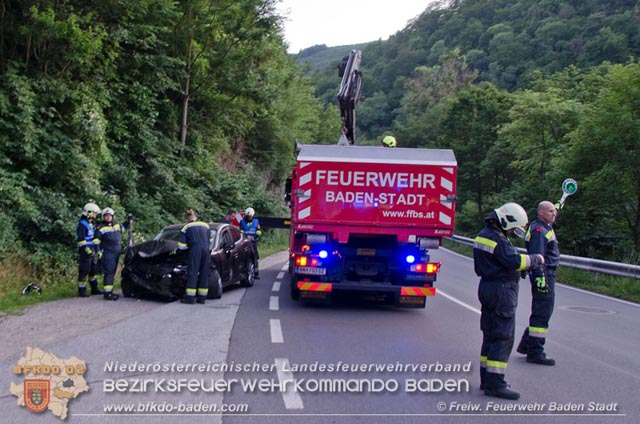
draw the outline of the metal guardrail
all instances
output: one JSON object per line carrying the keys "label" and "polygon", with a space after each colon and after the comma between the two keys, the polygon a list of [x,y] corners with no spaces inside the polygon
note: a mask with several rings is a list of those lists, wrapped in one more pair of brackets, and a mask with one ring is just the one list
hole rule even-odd
{"label": "metal guardrail", "polygon": [[[618,276],[622,277],[640,279],[640,266],[631,264],[620,263],[601,260],[574,256],[560,254],[560,265],[567,267],[584,270],[592,272]],[[454,235],[446,238],[455,242],[472,246],[473,244],[473,239],[461,236]],[[521,252],[526,253],[526,249],[516,248]]]}

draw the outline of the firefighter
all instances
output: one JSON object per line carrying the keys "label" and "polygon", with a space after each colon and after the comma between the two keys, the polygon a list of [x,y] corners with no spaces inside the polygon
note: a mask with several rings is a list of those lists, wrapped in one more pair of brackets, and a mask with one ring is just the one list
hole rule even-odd
{"label": "firefighter", "polygon": [[181,303],[192,304],[196,302],[200,304],[205,304],[208,292],[208,284],[210,265],[210,254],[211,235],[209,224],[197,220],[196,212],[192,209],[188,209],[185,218],[186,223],[182,228],[180,234],[180,240],[178,244],[178,250],[184,250],[188,249],[187,282],[185,294],[181,299]]}
{"label": "firefighter", "polygon": [[119,296],[113,292],[113,287],[114,279],[122,248],[122,234],[128,227],[131,223],[130,221],[125,225],[115,223],[114,220],[115,211],[111,208],[107,207],[102,212],[102,222],[97,225],[94,237],[93,242],[96,247],[97,255],[102,264],[104,297],[105,300],[118,300]]}
{"label": "firefighter", "polygon": [[87,297],[86,286],[87,277],[89,277],[89,281],[91,288],[90,295],[100,294],[103,292],[98,289],[96,256],[94,253],[94,247],[93,243],[95,226],[94,225],[96,215],[100,213],[100,209],[94,202],[90,202],[84,205],[82,215],[77,225],[76,229],[78,253],[78,275],[77,284],[79,297]]}
{"label": "firefighter", "polygon": [[262,233],[259,221],[255,216],[255,210],[249,206],[245,211],[244,216],[240,222],[240,229],[252,240],[254,248],[255,256],[255,271],[254,275],[256,279],[259,279],[259,271],[258,267],[259,253],[257,243]]}
{"label": "firefighter", "polygon": [[544,263],[543,255],[533,255],[519,254],[506,235],[515,234],[520,237],[525,237],[524,228],[528,221],[527,212],[517,203],[506,203],[484,218],[486,225],[474,240],[473,251],[475,272],[480,278],[478,294],[481,305],[481,315],[480,324],[483,335],[480,369],[481,388],[487,396],[518,400],[519,393],[509,389],[504,377],[514,341],[515,319],[520,271],[539,266]]}
{"label": "firefighter", "polygon": [[382,140],[381,143],[383,147],[391,148],[396,147],[397,143],[395,137],[388,135],[389,136],[385,136]]}
{"label": "firefighter", "polygon": [[539,267],[531,270],[529,274],[532,293],[532,304],[529,325],[525,330],[517,349],[518,353],[527,355],[526,361],[532,363],[551,366],[555,365],[555,360],[546,356],[544,349],[545,341],[548,330],[549,322],[554,306],[556,269],[559,263],[560,254],[556,234],[552,228],[557,216],[557,209],[551,201],[541,201],[538,206],[537,212],[538,216],[531,224],[525,238],[525,243],[529,254],[540,254],[544,256],[545,262],[544,267]]}

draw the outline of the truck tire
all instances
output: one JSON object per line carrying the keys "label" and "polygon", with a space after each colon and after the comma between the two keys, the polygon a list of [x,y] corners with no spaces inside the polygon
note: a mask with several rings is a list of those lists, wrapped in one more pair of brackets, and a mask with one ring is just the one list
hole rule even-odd
{"label": "truck tire", "polygon": [[213,270],[210,274],[209,279],[209,289],[207,295],[207,299],[218,299],[222,297],[223,287],[221,278],[217,270]]}
{"label": "truck tire", "polygon": [[300,295],[300,291],[297,286],[297,279],[296,277],[292,275],[290,279],[290,294],[292,299],[297,301],[298,300],[299,300]]}

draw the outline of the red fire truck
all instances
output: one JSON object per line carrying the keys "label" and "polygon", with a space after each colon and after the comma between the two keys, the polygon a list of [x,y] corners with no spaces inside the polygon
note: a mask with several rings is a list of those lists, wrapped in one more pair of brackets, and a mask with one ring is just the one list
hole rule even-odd
{"label": "red fire truck", "polygon": [[425,307],[426,297],[436,295],[434,285],[441,263],[430,261],[429,251],[440,247],[442,238],[453,234],[454,224],[457,162],[452,150],[396,148],[347,145],[300,145],[296,164],[293,169],[287,197],[291,210],[290,269],[292,298],[308,301],[329,301],[339,293],[350,292],[408,307]]}

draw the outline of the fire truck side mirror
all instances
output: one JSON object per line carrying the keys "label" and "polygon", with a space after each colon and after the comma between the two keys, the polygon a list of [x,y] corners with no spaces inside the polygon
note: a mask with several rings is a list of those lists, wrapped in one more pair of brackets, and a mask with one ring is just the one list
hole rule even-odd
{"label": "fire truck side mirror", "polygon": [[285,185],[285,189],[284,200],[287,205],[290,205],[292,198],[292,179],[293,178],[289,177],[286,180]]}

